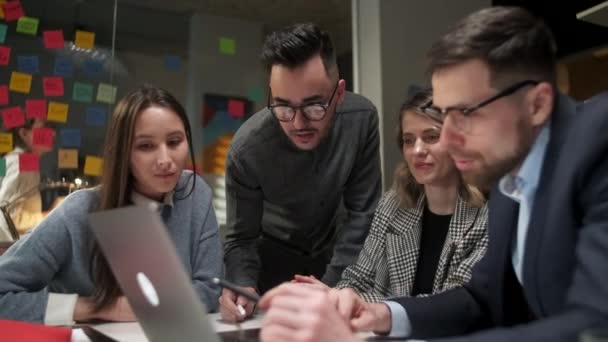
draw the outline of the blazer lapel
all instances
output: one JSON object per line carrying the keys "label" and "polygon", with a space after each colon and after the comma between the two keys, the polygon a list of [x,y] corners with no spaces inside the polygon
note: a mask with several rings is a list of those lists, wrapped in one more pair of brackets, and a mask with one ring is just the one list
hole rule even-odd
{"label": "blazer lapel", "polygon": [[386,242],[387,264],[391,287],[392,296],[409,296],[411,292],[415,277],[420,245],[420,232],[421,220],[424,209],[425,201],[424,196],[421,196],[415,209],[398,209],[393,219],[389,221],[389,228],[387,231]]}

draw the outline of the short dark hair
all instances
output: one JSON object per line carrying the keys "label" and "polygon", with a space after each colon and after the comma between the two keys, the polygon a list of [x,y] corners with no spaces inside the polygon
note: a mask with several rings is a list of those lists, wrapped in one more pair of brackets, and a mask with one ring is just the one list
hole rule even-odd
{"label": "short dark hair", "polygon": [[262,48],[261,59],[268,70],[274,65],[282,65],[289,68],[293,68],[301,65],[317,54],[321,57],[326,71],[329,76],[335,70],[337,73],[337,63],[334,48],[329,34],[312,23],[302,23],[289,26],[277,31],[273,32],[267,36]]}
{"label": "short dark hair", "polygon": [[491,74],[491,82],[501,84],[505,80],[511,81],[511,75],[521,75],[541,81],[556,82],[556,46],[554,38],[551,32],[544,22],[522,8],[497,6],[480,10],[468,16],[458,23],[455,28],[438,40],[431,48],[427,55],[427,72],[431,74],[444,68],[459,64],[474,59],[479,59],[487,63]]}

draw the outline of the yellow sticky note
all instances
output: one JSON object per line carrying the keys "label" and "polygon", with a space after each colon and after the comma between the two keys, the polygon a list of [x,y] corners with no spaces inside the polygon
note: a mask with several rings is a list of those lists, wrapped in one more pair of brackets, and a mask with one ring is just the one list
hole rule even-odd
{"label": "yellow sticky note", "polygon": [[113,86],[108,84],[103,83],[99,83],[98,88],[97,96],[96,99],[98,102],[102,102],[110,104],[113,104],[115,101],[117,89]]}
{"label": "yellow sticky note", "polygon": [[0,153],[5,153],[9,152],[13,150],[13,134],[11,133],[0,133]]}
{"label": "yellow sticky note", "polygon": [[68,104],[64,103],[50,101],[48,105],[47,118],[48,121],[51,121],[63,123],[67,122],[67,118],[69,106]]}
{"label": "yellow sticky note", "polygon": [[0,18],[3,19],[5,18],[3,7],[2,5],[6,2],[4,0],[0,0]]}
{"label": "yellow sticky note", "polygon": [[16,72],[13,71],[11,74],[9,87],[11,91],[23,93],[28,94],[30,93],[32,80],[32,75],[24,73]]}
{"label": "yellow sticky note", "polygon": [[85,160],[84,173],[86,175],[95,176],[99,176],[102,174],[103,164],[103,159],[98,157],[90,156],[86,156]]}
{"label": "yellow sticky note", "polygon": [[58,149],[58,167],[61,169],[78,169],[78,149]]}
{"label": "yellow sticky note", "polygon": [[86,31],[77,30],[76,32],[75,39],[75,45],[80,48],[87,49],[92,49],[94,46],[95,37],[95,33]]}

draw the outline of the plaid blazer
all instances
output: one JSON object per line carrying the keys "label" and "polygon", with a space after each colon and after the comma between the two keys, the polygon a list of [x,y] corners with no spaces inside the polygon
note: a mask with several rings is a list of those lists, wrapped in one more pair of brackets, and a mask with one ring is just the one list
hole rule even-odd
{"label": "plaid blazer", "polygon": [[[399,201],[395,191],[389,190],[382,198],[376,210],[370,231],[356,264],[351,265],[344,270],[341,281],[335,286],[339,288],[350,287],[368,301],[373,302],[396,296],[410,296],[415,279],[420,246],[422,216],[425,204],[424,195],[419,199],[416,208],[404,209],[399,207]],[[459,197],[451,221],[435,274],[432,295],[465,284],[470,279],[473,266],[482,258],[485,253],[488,241],[487,226],[487,205],[480,208],[470,207],[465,200]]]}

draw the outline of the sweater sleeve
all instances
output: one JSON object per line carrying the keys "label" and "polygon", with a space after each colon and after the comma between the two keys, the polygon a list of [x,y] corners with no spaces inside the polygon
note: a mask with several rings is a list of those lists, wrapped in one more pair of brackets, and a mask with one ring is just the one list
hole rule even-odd
{"label": "sweater sleeve", "polygon": [[17,242],[0,258],[0,319],[6,319],[27,321],[39,323],[44,323],[49,294],[46,286],[59,271],[71,254],[70,236],[62,219],[63,215],[60,210],[56,210],[40,223],[39,229],[35,230]]}

